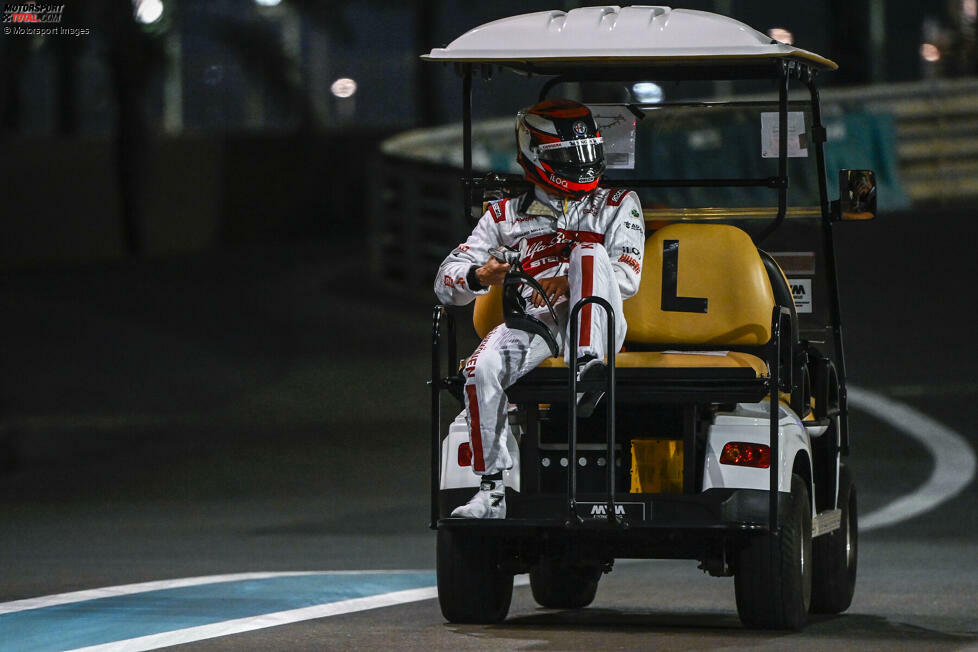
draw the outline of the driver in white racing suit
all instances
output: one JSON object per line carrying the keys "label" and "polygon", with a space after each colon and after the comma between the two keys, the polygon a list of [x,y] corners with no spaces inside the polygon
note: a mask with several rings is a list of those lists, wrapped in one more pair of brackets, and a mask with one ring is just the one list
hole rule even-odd
{"label": "driver in white racing suit", "polygon": [[[577,371],[579,378],[602,376],[607,345],[606,318],[602,307],[589,303],[580,312],[578,360],[568,360],[568,309],[583,297],[600,295],[615,310],[616,346],[620,350],[627,330],[621,302],[636,293],[640,283],[644,245],[644,224],[638,196],[630,190],[597,187],[605,168],[602,138],[587,106],[568,100],[547,100],[517,113],[518,160],[534,190],[518,197],[491,202],[466,242],[457,246],[441,264],[434,285],[436,295],[443,304],[464,305],[503,282],[510,266],[491,257],[488,250],[502,246],[519,250],[523,270],[536,279],[552,301],[558,321],[555,325],[548,307],[537,293],[525,285],[522,293],[528,301],[527,314],[544,321],[556,337],[568,366]],[[506,510],[502,471],[513,465],[506,443],[509,435],[506,388],[552,355],[544,337],[501,325],[491,330],[466,362],[464,396],[474,472],[481,476],[480,489],[470,501],[452,511],[452,517],[505,518]]]}

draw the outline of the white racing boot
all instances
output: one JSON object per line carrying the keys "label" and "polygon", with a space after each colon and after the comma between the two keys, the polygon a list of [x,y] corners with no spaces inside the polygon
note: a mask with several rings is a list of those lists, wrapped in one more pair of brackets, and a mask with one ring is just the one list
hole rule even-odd
{"label": "white racing boot", "polygon": [[[578,359],[577,364],[578,382],[604,380],[607,373],[607,365],[603,360],[588,354]],[[577,393],[578,409],[577,413],[580,418],[589,418],[605,394],[603,390],[586,391]]]}
{"label": "white racing boot", "polygon": [[472,518],[491,518],[502,519],[506,518],[505,487],[502,480],[491,480],[483,479],[478,492],[464,505],[458,507],[451,512],[451,517]]}

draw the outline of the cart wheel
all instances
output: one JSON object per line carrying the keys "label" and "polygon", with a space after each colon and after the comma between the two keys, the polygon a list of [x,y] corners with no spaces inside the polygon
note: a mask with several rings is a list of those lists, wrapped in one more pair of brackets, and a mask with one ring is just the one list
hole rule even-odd
{"label": "cart wheel", "polygon": [[544,557],[529,573],[532,594],[537,603],[544,607],[559,609],[573,609],[587,607],[594,599],[601,574],[600,567],[579,567],[563,565],[551,558]]}
{"label": "cart wheel", "polygon": [[806,624],[812,590],[812,563],[811,510],[808,492],[804,482],[798,475],[793,475],[790,499],[783,513],[782,524],[779,535],[765,534],[751,538],[738,554],[735,575],[735,590],[738,613],[744,626],[762,629],[799,629]]}
{"label": "cart wheel", "polygon": [[842,512],[840,528],[828,534],[820,536],[813,541],[813,565],[814,569],[812,603],[812,613],[834,614],[844,612],[850,605],[854,592],[857,568],[858,538],[857,503],[856,490],[846,465],[840,467],[838,505]]}
{"label": "cart wheel", "polygon": [[498,623],[505,619],[509,609],[513,590],[514,575],[500,568],[499,544],[496,539],[457,529],[439,529],[437,537],[437,581],[439,602],[443,616],[451,623]]}

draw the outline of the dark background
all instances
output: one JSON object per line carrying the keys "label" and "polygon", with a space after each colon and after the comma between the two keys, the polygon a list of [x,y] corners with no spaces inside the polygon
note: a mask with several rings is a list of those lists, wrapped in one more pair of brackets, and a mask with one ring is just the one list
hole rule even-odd
{"label": "dark background", "polygon": [[[284,0],[270,8],[250,0],[164,0],[160,19],[145,25],[134,19],[132,0],[101,0],[66,4],[63,25],[87,28],[91,34],[77,37],[30,37],[7,35],[0,39],[0,191],[5,203],[0,258],[4,267],[205,251],[251,243],[336,240],[358,247],[366,238],[364,197],[370,189],[372,156],[383,137],[412,128],[460,120],[457,80],[450,66],[422,62],[418,55],[446,44],[467,29],[497,18],[533,10],[580,7],[581,2],[450,2],[446,0]],[[792,31],[795,44],[838,61],[841,70],[824,76],[824,88],[975,74],[974,23],[963,19],[961,0],[927,3],[911,1],[837,0],[799,4],[763,0],[699,0],[682,6],[726,13],[764,31],[778,26]],[[476,85],[476,118],[508,116],[529,100],[519,84]],[[667,89],[671,99],[712,94],[713,86],[691,83]],[[337,78],[354,78],[358,90],[349,98],[334,97],[329,88]],[[936,64],[921,60],[921,43],[938,43],[944,56]]]}
{"label": "dark background", "polygon": [[[255,570],[434,568],[434,539],[427,527],[428,395],[431,295],[425,288],[380,282],[368,264],[371,190],[380,141],[404,130],[459,120],[459,85],[450,67],[422,63],[417,56],[488,20],[533,10],[581,6],[578,2],[371,0],[284,0],[276,7],[260,7],[252,0],[164,0],[161,19],[146,25],[134,21],[132,0],[67,3],[64,24],[92,30],[78,38],[0,38],[0,601],[124,583]],[[866,224],[844,224],[836,231],[851,383],[899,398],[975,441],[971,411],[978,395],[975,379],[975,196],[941,191],[942,166],[958,162],[952,150],[923,162],[933,168],[925,200]],[[685,575],[656,562],[603,579],[598,604],[586,614],[540,614],[523,588],[516,592],[515,621],[496,629],[446,627],[432,602],[284,628],[202,643],[200,647],[322,649],[324,641],[390,648],[506,645],[645,646],[659,633],[664,644],[699,649],[717,644],[786,647],[780,637],[745,634],[735,619],[732,592],[689,566]],[[962,495],[913,520],[867,534],[856,601],[847,616],[819,621],[789,644],[806,650],[837,646],[941,648],[978,641],[974,542],[978,532],[973,482]],[[796,44],[838,61],[841,70],[822,76],[826,89],[850,88],[856,102],[868,84],[884,92],[905,82],[975,76],[974,23],[963,20],[962,2],[715,0],[682,5],[729,14],[763,31],[779,26],[793,31]],[[854,410],[852,461],[865,514],[907,493],[927,479],[932,462],[918,442]],[[898,127],[925,151],[933,142],[975,150],[974,101],[924,130],[915,116]],[[500,83],[476,98],[477,118],[511,116],[526,97]],[[359,85],[352,98],[335,97],[329,86],[347,76]],[[672,97],[697,96],[717,89],[691,85],[668,90]],[[943,57],[930,64],[919,55],[922,42],[938,45]],[[407,251],[393,265],[412,266],[415,252]],[[917,116],[932,112],[916,90]]]}

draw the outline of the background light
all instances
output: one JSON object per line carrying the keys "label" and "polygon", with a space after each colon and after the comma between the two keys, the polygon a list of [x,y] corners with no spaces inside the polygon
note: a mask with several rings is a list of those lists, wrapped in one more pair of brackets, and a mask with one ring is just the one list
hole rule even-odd
{"label": "background light", "polygon": [[776,40],[789,45],[793,45],[793,33],[785,28],[775,27],[768,30],[768,33],[770,37]]}
{"label": "background light", "polygon": [[921,44],[920,53],[921,58],[928,62],[937,62],[941,57],[941,53],[939,49],[936,45],[929,43]]}
{"label": "background light", "polygon": [[149,24],[157,22],[162,16],[164,10],[164,6],[161,0],[136,0],[135,15],[137,21],[143,24]]}
{"label": "background light", "polygon": [[280,5],[281,0],[254,0],[257,5],[264,7],[272,7]]}
{"label": "background light", "polygon": [[347,98],[352,96],[357,90],[357,84],[353,79],[347,78],[339,78],[333,82],[330,88],[333,95],[340,98]]}
{"label": "background light", "polygon": [[662,102],[664,98],[664,91],[659,85],[653,82],[637,82],[632,87],[632,93],[639,102],[652,104]]}
{"label": "background light", "polygon": [[962,0],[961,7],[962,14],[966,22],[972,23],[976,22],[976,18],[978,18],[978,0]]}

